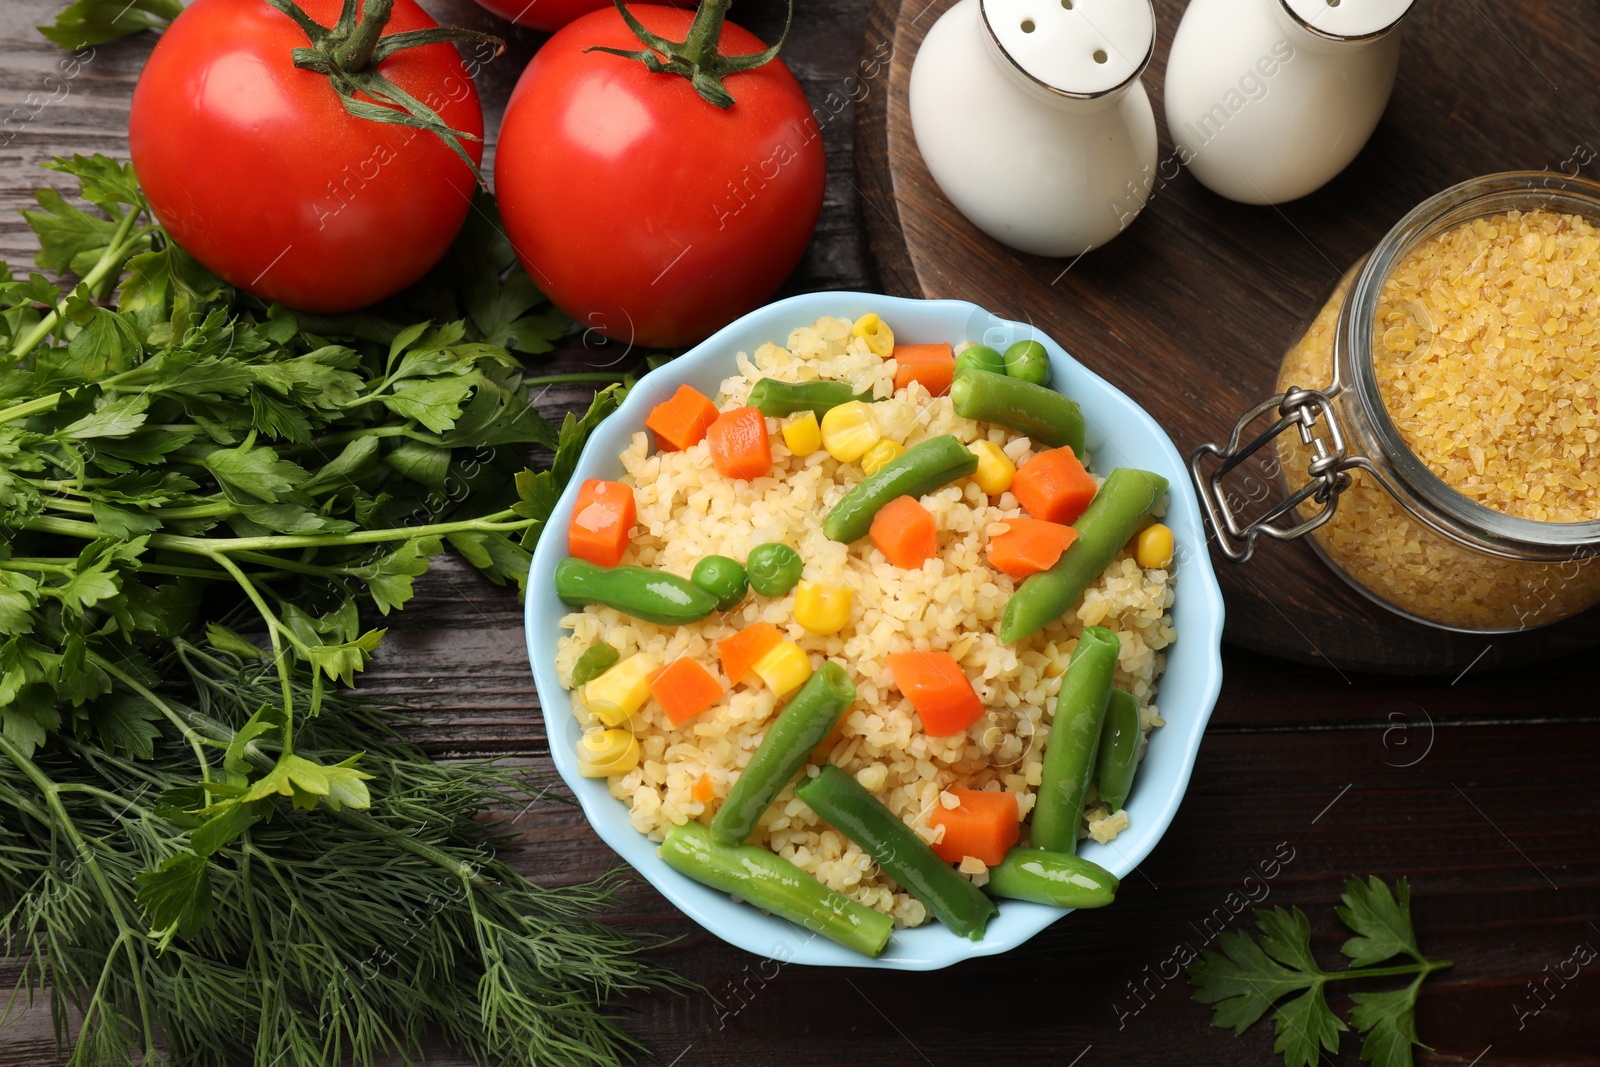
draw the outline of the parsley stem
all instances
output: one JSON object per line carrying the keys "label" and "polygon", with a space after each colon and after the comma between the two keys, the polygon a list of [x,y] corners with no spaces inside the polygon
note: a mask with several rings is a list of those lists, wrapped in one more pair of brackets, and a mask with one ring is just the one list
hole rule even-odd
{"label": "parsley stem", "polygon": [[[59,405],[60,401],[68,396],[73,390],[63,390],[52,393],[0,410],[0,423],[11,422],[54,410]],[[147,367],[142,365],[95,383],[107,391],[112,391],[119,383],[147,374]],[[14,350],[11,358],[19,359],[26,354],[25,350],[20,353]]]}
{"label": "parsley stem", "polygon": [[[373,544],[466,532],[516,532],[536,524],[539,520],[518,518],[512,510],[508,509],[475,519],[409,527],[362,530],[344,534],[302,535],[271,535],[247,538],[203,538],[159,533],[148,535],[148,547],[170,549],[208,557],[219,557],[250,552],[345,546],[353,544]],[[22,522],[22,527],[31,531],[95,540],[103,538],[105,533],[92,523],[47,516],[37,516]],[[273,559],[274,566],[286,566],[286,561]]]}
{"label": "parsley stem", "polygon": [[303,655],[309,659],[309,651],[296,635],[286,627],[264,601],[254,584],[236,564],[220,553],[209,551],[204,553],[228,572],[257,609],[267,626],[283,699],[284,719],[282,734],[282,756],[293,754],[294,703],[289,673],[292,665],[286,660],[280,639],[280,632]]}
{"label": "parsley stem", "polygon": [[576,372],[522,379],[522,386],[534,386],[595,383],[611,383],[623,380],[623,375],[611,372]]}
{"label": "parsley stem", "polygon": [[1418,975],[1418,980],[1435,971],[1452,967],[1454,962],[1450,960],[1427,960],[1418,963],[1383,967],[1350,968],[1342,971],[1324,972],[1320,977],[1330,980],[1363,979],[1367,978],[1409,975]]}
{"label": "parsley stem", "polygon": [[[206,539],[179,537],[175,535],[152,535],[151,544],[155,546],[157,538],[171,537],[175,543],[171,547],[231,554],[245,551],[346,546],[354,544],[372,544],[467,532],[516,532],[536,524],[537,520],[519,518],[509,509],[476,519],[396,528],[361,530],[345,534],[269,536],[250,538]],[[190,545],[206,547],[202,549],[190,549]]]}
{"label": "parsley stem", "polygon": [[[241,509],[227,500],[213,503],[175,507],[158,507],[150,509],[148,513],[163,519],[175,520],[220,517],[224,517],[238,513]],[[75,514],[92,515],[92,503],[64,498],[51,499],[47,507]]]}
{"label": "parsley stem", "polygon": [[[154,227],[142,228],[132,240],[128,237],[144,208],[142,204],[129,207],[110,239],[105,250],[93,268],[81,279],[80,284],[91,292],[114,271],[119,272],[129,256],[147,236]],[[41,318],[40,322],[16,343],[10,353],[12,359],[22,359],[30,353],[55,329],[65,311],[67,300],[62,298],[53,310]],[[62,394],[58,393],[51,397],[39,397],[39,401],[50,400],[50,405],[36,409],[42,411],[51,410]],[[10,415],[14,408],[0,413],[0,423],[19,416]]]}

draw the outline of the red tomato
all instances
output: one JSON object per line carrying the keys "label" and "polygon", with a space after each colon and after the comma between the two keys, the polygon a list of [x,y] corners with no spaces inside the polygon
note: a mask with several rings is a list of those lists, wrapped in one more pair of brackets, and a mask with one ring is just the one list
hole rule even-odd
{"label": "red tomato", "polygon": [[[131,158],[155,215],[178,244],[224,280],[257,296],[313,312],[349,311],[390,295],[422,276],[446,251],[466,216],[475,183],[470,170],[434,133],[355,117],[346,112],[327,76],[292,66],[291,50],[310,44],[301,28],[262,0],[198,0],[175,19],[153,49],[134,91],[129,128]],[[380,64],[384,77],[433,108],[453,129],[482,136],[479,97],[453,46],[446,43],[401,50]],[[413,0],[397,0],[383,36],[437,25]],[[337,21],[341,0],[300,0],[306,13],[325,26]],[[465,142],[475,161],[481,158],[481,144]]]}
{"label": "red tomato", "polygon": [[[780,59],[727,78],[724,85],[737,102],[725,111],[705,102],[682,75],[649,72],[639,61],[583,49],[595,45],[638,49],[639,43],[613,8],[583,16],[555,34],[536,54],[510,97],[496,150],[495,185],[505,229],[525,268],[554,303],[584,326],[617,340],[667,348],[697,341],[768,298],[800,260],[820,212],[826,170],[821,135],[801,87]],[[692,14],[655,4],[628,8],[650,30],[671,40],[683,40]],[[746,54],[764,49],[755,35],[724,22],[719,40],[723,54]]]}
{"label": "red tomato", "polygon": [[614,7],[613,0],[475,0],[479,5],[492,13],[519,25],[547,32],[561,28],[581,15],[591,11]]}

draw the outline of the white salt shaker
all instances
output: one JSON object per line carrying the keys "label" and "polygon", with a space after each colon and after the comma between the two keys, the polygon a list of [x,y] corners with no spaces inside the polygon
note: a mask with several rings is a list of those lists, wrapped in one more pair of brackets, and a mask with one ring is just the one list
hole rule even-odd
{"label": "white salt shaker", "polygon": [[914,61],[909,88],[910,113],[916,143],[939,188],[966,217],[990,236],[1022,251],[1049,256],[1077,256],[1112,239],[1139,213],[1148,197],[1156,162],[1157,134],[1152,108],[1140,78],[1153,52],[1156,19],[1149,0],[961,0],[931,27]]}
{"label": "white salt shaker", "polygon": [[1165,77],[1165,109],[1177,156],[1205,186],[1230,199],[1253,204],[1277,203],[1307,195],[1335,177],[1360,152],[1380,119],[1392,90],[1401,46],[1399,25],[1414,0],[1192,0],[1185,12],[1172,45]]}

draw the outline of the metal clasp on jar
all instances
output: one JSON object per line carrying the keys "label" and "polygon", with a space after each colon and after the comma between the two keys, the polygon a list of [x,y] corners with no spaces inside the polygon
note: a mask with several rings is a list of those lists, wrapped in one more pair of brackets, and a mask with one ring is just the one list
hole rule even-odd
{"label": "metal clasp on jar", "polygon": [[[1332,404],[1340,389],[1337,385],[1326,391],[1293,388],[1254,407],[1237,422],[1226,445],[1204,443],[1190,455],[1190,472],[1222,553],[1233,562],[1246,562],[1254,552],[1257,536],[1264,535],[1279,540],[1293,540],[1328,522],[1335,513],[1339,494],[1350,485],[1349,469],[1364,465],[1361,459],[1347,457],[1345,437]],[[1292,426],[1297,428],[1302,443],[1316,453],[1307,466],[1311,480],[1259,518],[1244,521],[1221,483],[1225,477]],[[1310,517],[1286,527],[1277,523],[1309,499],[1320,506]],[[1243,446],[1240,442],[1253,423],[1276,408],[1279,419]],[[1207,455],[1222,460],[1209,476],[1201,470]],[[1326,430],[1325,434],[1314,433],[1319,424]]]}

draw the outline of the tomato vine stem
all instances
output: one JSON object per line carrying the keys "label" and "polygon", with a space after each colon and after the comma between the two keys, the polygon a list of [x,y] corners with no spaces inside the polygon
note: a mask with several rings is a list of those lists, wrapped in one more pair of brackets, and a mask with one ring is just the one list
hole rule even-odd
{"label": "tomato vine stem", "polygon": [[793,0],[789,0],[784,30],[775,44],[759,52],[732,56],[723,55],[719,50],[721,30],[732,0],[701,0],[683,42],[671,41],[648,30],[627,8],[625,0],[613,0],[630,31],[647,47],[638,51],[593,45],[584,51],[598,51],[642,62],[652,73],[669,73],[687,77],[704,100],[723,110],[736,102],[722,82],[727,75],[756,69],[777,57],[792,24]]}
{"label": "tomato vine stem", "polygon": [[449,126],[434,109],[384,77],[380,71],[383,60],[406,48],[465,40],[493,43],[497,55],[504,50],[504,40],[488,34],[459,28],[437,27],[383,35],[392,13],[393,0],[344,0],[339,18],[332,28],[317,23],[293,0],[266,0],[272,7],[293,20],[307,36],[311,47],[294,48],[291,55],[294,66],[327,75],[345,110],[355,117],[424,129],[437,135],[469,168],[480,186],[489,188],[478,165],[467,152],[462,141],[482,142],[480,137]]}

